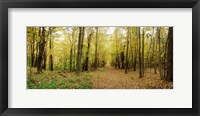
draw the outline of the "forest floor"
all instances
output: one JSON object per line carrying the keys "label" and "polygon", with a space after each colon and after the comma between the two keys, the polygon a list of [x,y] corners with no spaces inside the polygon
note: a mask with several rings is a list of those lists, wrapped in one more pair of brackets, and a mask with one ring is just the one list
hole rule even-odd
{"label": "forest floor", "polygon": [[97,71],[81,72],[79,76],[75,73],[71,73],[64,71],[56,71],[50,72],[52,71],[46,71],[41,74],[37,74],[36,69],[32,69],[30,75],[30,69],[28,69],[28,88],[31,89],[83,89],[171,89],[173,88],[173,84],[174,83],[163,80],[161,80],[158,74],[154,74],[153,70],[152,68],[150,73],[150,69],[146,69],[145,71],[145,75],[143,78],[139,78],[139,74],[138,71],[129,71],[128,74],[125,74],[125,71],[121,69],[116,69],[108,65],[107,65],[103,68],[99,68]]}

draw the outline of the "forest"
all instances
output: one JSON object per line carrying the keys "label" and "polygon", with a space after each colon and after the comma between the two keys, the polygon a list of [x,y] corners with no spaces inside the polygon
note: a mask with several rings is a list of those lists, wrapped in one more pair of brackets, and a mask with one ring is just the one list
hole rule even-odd
{"label": "forest", "polygon": [[96,27],[89,26],[85,27],[51,26],[47,27],[39,26],[30,26],[26,28],[27,36],[27,88],[30,89],[173,89],[173,27],[168,27],[164,26],[156,27],[146,26],[142,27],[130,26],[107,27],[102,26]]}

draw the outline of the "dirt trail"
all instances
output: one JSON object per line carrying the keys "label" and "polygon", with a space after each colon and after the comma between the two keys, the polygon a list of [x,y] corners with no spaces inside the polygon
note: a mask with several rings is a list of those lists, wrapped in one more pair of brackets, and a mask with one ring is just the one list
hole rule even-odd
{"label": "dirt trail", "polygon": [[115,89],[145,89],[164,88],[172,88],[173,84],[170,82],[164,81],[160,79],[158,75],[153,74],[153,70],[151,73],[148,71],[145,72],[145,77],[143,78],[139,78],[138,71],[129,71],[128,74],[125,74],[125,71],[120,69],[116,69],[111,66],[108,63],[104,68],[100,69],[99,69],[93,73],[92,86],[92,88],[97,89],[102,89],[106,88]]}

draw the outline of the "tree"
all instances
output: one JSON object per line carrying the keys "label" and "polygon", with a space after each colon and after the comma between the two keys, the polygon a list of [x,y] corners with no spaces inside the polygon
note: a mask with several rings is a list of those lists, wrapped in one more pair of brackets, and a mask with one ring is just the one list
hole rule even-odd
{"label": "tree", "polygon": [[53,71],[53,52],[52,54],[53,50],[53,43],[54,39],[52,37],[52,33],[55,28],[49,27],[49,31],[48,36],[49,34],[48,38],[49,36],[49,53],[50,51],[49,56],[49,70],[52,71]]}
{"label": "tree", "polygon": [[84,29],[86,28],[82,27],[79,27],[79,33],[78,46],[77,59],[77,67],[76,65],[77,68],[76,73],[78,73],[79,74],[81,69],[81,65],[82,51],[83,45],[84,33]]}
{"label": "tree", "polygon": [[94,67],[95,71],[97,68],[97,64],[98,56],[97,58],[98,52],[98,47],[97,49],[98,45],[98,27],[94,28],[96,29],[96,36],[95,49],[95,58]]}
{"label": "tree", "polygon": [[[135,52],[134,51],[135,55],[134,53],[134,59],[133,70],[136,71],[137,61],[137,53],[138,55],[137,51],[138,53],[137,47],[138,49],[138,37],[135,37],[135,48],[134,46]],[[135,30],[136,30],[136,33],[139,33],[137,31],[137,27]],[[137,36],[138,36],[138,35],[137,34]]]}
{"label": "tree", "polygon": [[87,49],[86,53],[85,66],[84,70],[87,71],[88,71],[89,65],[89,60],[90,46],[93,33],[93,29],[91,28],[90,27],[87,39]]}
{"label": "tree", "polygon": [[154,70],[154,73],[157,74],[157,61],[155,56],[156,56],[157,49],[156,44],[156,36],[153,40],[153,48],[152,57]]}
{"label": "tree", "polygon": [[42,62],[44,57],[44,53],[45,41],[45,28],[43,27],[41,28],[40,26],[39,31],[40,38],[39,45],[39,49],[38,60],[36,61],[38,61],[37,65],[37,69],[38,73],[42,73]]}
{"label": "tree", "polygon": [[73,50],[75,37],[75,33],[76,29],[74,28],[72,28],[72,34],[70,39],[69,37],[70,45],[71,43],[70,48],[70,65],[69,63],[70,67],[70,72],[72,72],[72,68],[73,58]]}
{"label": "tree", "polygon": [[130,32],[130,28],[128,26],[127,31],[127,37],[125,38],[127,38],[126,42],[127,40],[126,51],[126,59],[125,72],[127,75],[128,71],[128,58],[129,44]]}
{"label": "tree", "polygon": [[162,65],[161,53],[162,55],[161,50],[161,35],[160,37],[161,33],[160,35],[161,31],[161,29],[159,26],[157,29],[158,33],[157,31],[158,35],[158,54],[159,68],[160,78],[163,78],[163,73],[162,68],[163,70]]}
{"label": "tree", "polygon": [[167,75],[166,80],[171,81],[173,81],[173,27],[169,27],[168,36],[168,43],[167,58]]}
{"label": "tree", "polygon": [[141,50],[141,44],[140,31],[140,27],[138,27],[137,38],[138,36],[139,44],[139,50],[138,55],[139,53],[139,59],[138,57],[139,61],[139,78],[142,78],[143,77],[142,72],[142,63]]}
{"label": "tree", "polygon": [[142,77],[144,77],[144,69],[145,65],[144,58],[144,42],[145,38],[144,34],[145,36],[144,28],[143,26],[143,28],[142,31],[143,29],[142,34]]}
{"label": "tree", "polygon": [[[150,53],[152,49],[152,42],[153,44],[152,40],[153,42],[154,31],[154,27],[152,27],[151,39],[150,42],[149,49],[147,55],[147,61],[149,65],[150,69],[151,72],[151,61],[152,59],[148,57],[152,57],[150,55]],[[154,48],[153,47],[153,49],[154,49]]]}

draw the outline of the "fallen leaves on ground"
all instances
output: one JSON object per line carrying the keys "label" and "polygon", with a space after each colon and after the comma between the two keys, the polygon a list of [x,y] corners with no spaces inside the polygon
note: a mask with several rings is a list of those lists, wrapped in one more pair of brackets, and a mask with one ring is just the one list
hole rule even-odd
{"label": "fallen leaves on ground", "polygon": [[172,89],[173,87],[173,83],[160,79],[160,78],[158,74],[154,74],[153,70],[147,69],[145,71],[145,75],[143,78],[139,78],[139,72],[137,71],[129,71],[128,74],[125,74],[125,71],[121,69],[116,69],[110,66],[107,66],[103,68],[99,68],[97,71],[81,72],[79,76],[74,72],[70,73],[66,71],[56,71],[50,72],[52,71],[46,71],[41,74],[37,74],[35,69],[34,71],[33,69],[31,76],[29,72],[28,77],[28,88],[31,89]]}

